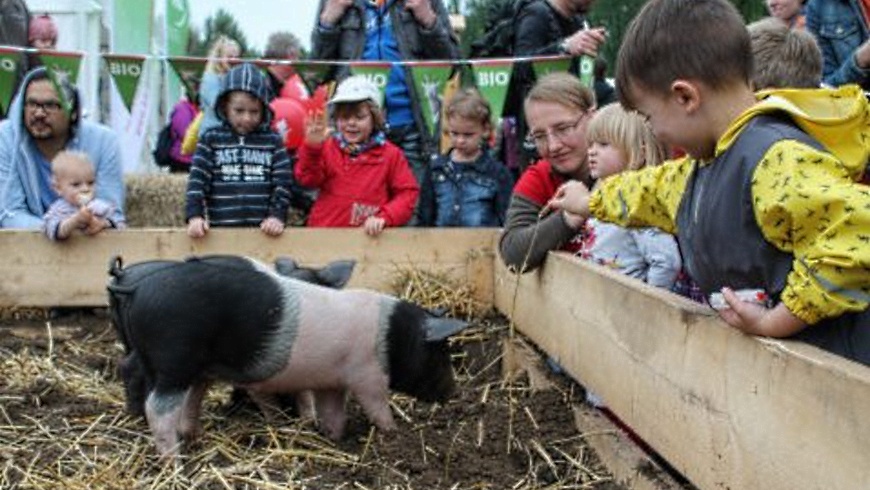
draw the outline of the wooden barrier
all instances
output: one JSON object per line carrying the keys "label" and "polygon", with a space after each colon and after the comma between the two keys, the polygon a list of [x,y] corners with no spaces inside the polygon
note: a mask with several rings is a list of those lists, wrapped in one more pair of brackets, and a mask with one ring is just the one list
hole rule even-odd
{"label": "wooden barrier", "polygon": [[65,242],[51,242],[38,232],[0,230],[0,307],[23,306],[94,306],[107,304],[105,288],[110,257],[120,254],[126,263],[152,259],[181,258],[191,255],[214,254],[233,254],[246,255],[270,262],[279,256],[291,256],[304,265],[321,265],[336,259],[357,259],[357,265],[350,286],[388,290],[397,267],[410,266],[426,271],[445,272],[456,278],[473,283],[479,300],[492,304],[493,237],[498,233],[493,229],[390,229],[377,238],[368,237],[360,229],[288,229],[280,238],[269,238],[256,229],[213,229],[203,240],[191,240],[182,229],[132,229],[106,232],[93,237],[77,236]]}
{"label": "wooden barrier", "polygon": [[497,309],[513,317],[516,327],[559,361],[565,370],[604,399],[606,405],[697,486],[704,489],[825,490],[870,488],[870,431],[870,369],[799,342],[770,340],[747,336],[727,326],[707,308],[563,254],[551,253],[543,269],[518,278],[497,263],[495,297]]}
{"label": "wooden barrier", "polygon": [[335,259],[352,258],[359,262],[350,285],[387,290],[397,267],[407,266],[449,274],[473,283],[479,298],[512,317],[516,327],[554,357],[569,374],[601,396],[620,417],[685,476],[701,489],[802,489],[849,490],[870,487],[870,425],[865,414],[870,406],[870,369],[797,342],[767,340],[744,335],[725,325],[707,308],[563,254],[551,253],[544,267],[519,279],[507,271],[495,256],[496,229],[394,229],[373,240],[357,230],[293,229],[274,240],[255,230],[214,229],[205,240],[190,240],[182,230],[134,229],[52,243],[36,232],[0,231],[0,306],[104,305],[108,258],[119,253],[129,262],[159,258],[179,258],[194,254],[232,253],[252,256],[267,261],[287,254],[306,264],[321,265]]}

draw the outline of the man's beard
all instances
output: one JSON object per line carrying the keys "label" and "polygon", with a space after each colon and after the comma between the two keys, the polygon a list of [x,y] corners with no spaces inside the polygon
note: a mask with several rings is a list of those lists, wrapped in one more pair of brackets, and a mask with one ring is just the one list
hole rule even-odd
{"label": "man's beard", "polygon": [[32,138],[38,140],[47,140],[52,139],[56,136],[54,128],[48,123],[42,120],[38,128],[31,128],[31,126],[35,126],[38,121],[30,121],[32,122],[26,126],[27,131]]}

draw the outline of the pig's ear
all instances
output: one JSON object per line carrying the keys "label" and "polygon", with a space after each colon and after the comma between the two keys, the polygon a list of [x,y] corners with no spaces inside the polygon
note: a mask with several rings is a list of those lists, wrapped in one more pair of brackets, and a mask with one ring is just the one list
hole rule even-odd
{"label": "pig's ear", "polygon": [[435,342],[442,341],[468,327],[468,323],[461,320],[446,318],[427,317],[425,321],[426,342]]}
{"label": "pig's ear", "polygon": [[337,289],[344,287],[349,280],[351,276],[356,263],[354,260],[341,260],[332,262],[316,273],[321,283],[330,287]]}
{"label": "pig's ear", "polygon": [[292,258],[288,257],[280,257],[275,260],[275,268],[277,273],[284,276],[290,276],[292,272],[298,269],[298,265],[296,263]]}

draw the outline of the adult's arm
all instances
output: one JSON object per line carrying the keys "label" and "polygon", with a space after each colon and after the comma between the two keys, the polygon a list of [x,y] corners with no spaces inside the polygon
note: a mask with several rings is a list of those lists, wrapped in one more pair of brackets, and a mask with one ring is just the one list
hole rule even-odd
{"label": "adult's arm", "polygon": [[516,19],[514,49],[515,56],[547,55],[558,55],[562,53],[559,45],[562,39],[552,42],[551,21],[550,7],[544,2],[534,2],[519,11]]}
{"label": "adult's arm", "polygon": [[418,30],[423,49],[423,59],[458,59],[460,55],[458,46],[452,33],[452,29],[450,25],[449,14],[442,0],[430,0],[432,8],[436,16],[436,20],[433,26],[427,28],[418,21]]}
{"label": "adult's arm", "polygon": [[321,20],[321,16],[327,0],[321,0],[317,12],[312,31],[311,53],[310,58],[316,60],[335,60],[339,58],[339,43],[341,31],[337,25],[330,25],[324,24]]}
{"label": "adult's arm", "polygon": [[[864,39],[862,43],[855,46],[855,50],[848,56],[841,60],[833,43],[843,43],[842,39],[835,40],[830,37],[831,33],[824,32],[821,20],[822,3],[830,0],[810,0],[806,7],[806,28],[815,38],[822,52],[823,68],[823,83],[835,87],[851,83],[866,84],[870,78],[870,39]],[[858,65],[859,57],[863,63]],[[855,22],[860,22],[860,19],[855,19]],[[849,9],[848,5],[843,7]]]}
{"label": "adult's arm", "polygon": [[18,169],[12,156],[20,150],[15,146],[12,123],[8,120],[0,124],[0,228],[23,229],[41,229],[43,221],[42,217],[31,213],[27,207],[22,180],[18,174]]}
{"label": "adult's arm", "polygon": [[562,212],[551,213],[539,221],[538,216],[541,211],[541,206],[534,202],[520,195],[514,194],[511,199],[504,228],[500,237],[499,246],[500,254],[504,263],[509,267],[519,270],[524,266],[523,272],[534,270],[542,264],[550,250],[556,250],[560,248],[577,234],[579,230],[571,227],[567,222]]}

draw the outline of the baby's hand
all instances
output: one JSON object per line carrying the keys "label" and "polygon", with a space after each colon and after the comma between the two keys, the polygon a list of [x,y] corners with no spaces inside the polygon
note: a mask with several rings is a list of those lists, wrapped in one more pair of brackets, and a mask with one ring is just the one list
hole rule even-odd
{"label": "baby's hand", "polygon": [[100,232],[105,229],[110,227],[109,221],[103,218],[96,216],[92,216],[91,220],[88,223],[84,229],[84,233],[87,235],[94,235]]}
{"label": "baby's hand", "polygon": [[284,222],[275,217],[269,217],[264,220],[260,223],[260,228],[262,232],[269,236],[278,236],[282,234],[285,228]]}
{"label": "baby's hand", "polygon": [[363,225],[366,234],[370,236],[376,236],[383,232],[386,226],[386,219],[374,216],[369,216],[366,220]]}
{"label": "baby's hand", "polygon": [[327,118],[325,111],[321,110],[313,110],[308,113],[305,123],[305,137],[306,143],[316,146],[322,144],[324,140],[328,137]]}
{"label": "baby's hand", "polygon": [[188,224],[187,233],[189,237],[194,238],[201,238],[205,236],[209,228],[208,222],[204,218],[200,217],[194,217],[189,220]]}

